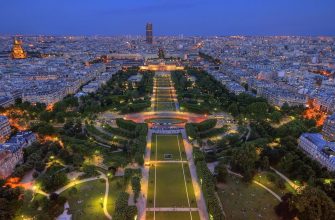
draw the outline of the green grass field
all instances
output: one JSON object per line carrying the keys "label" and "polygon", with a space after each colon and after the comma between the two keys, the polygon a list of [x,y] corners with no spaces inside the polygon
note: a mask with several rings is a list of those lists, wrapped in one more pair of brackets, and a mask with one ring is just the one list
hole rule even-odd
{"label": "green grass field", "polygon": [[287,183],[285,181],[285,188],[281,189],[273,182],[271,182],[267,175],[271,173],[276,177],[276,181],[277,180],[281,178],[276,174],[273,172],[261,172],[254,176],[254,180],[258,181],[259,182],[267,187],[276,193],[280,196],[282,196],[289,192],[294,193],[296,193],[294,189]]}
{"label": "green grass field", "polygon": [[170,91],[164,90],[159,90],[158,88],[156,95],[155,105],[156,109],[154,110],[159,111],[175,111],[175,104],[172,98]]}
{"label": "green grass field", "polygon": [[[190,174],[188,163],[159,163],[151,166],[149,170],[149,174],[148,207],[155,207],[154,201],[156,201],[156,207],[196,207],[196,203],[192,181]],[[184,147],[181,136],[173,135],[154,135],[152,141],[152,151],[151,160],[164,160],[164,153],[173,154],[173,160],[185,160]],[[155,194],[155,186],[156,188],[156,197]],[[178,144],[178,137],[179,139],[179,147]],[[181,151],[182,156],[179,155]]]}
{"label": "green grass field", "polygon": [[219,195],[228,219],[241,220],[248,219],[253,220],[260,219],[275,220],[279,219],[276,215],[274,211],[274,206],[280,202],[268,192],[264,189],[253,183],[248,184],[243,182],[240,178],[233,176],[228,176],[226,184],[220,185],[218,192]]}
{"label": "green grass field", "polygon": [[[168,89],[163,89],[157,88],[155,98],[156,100],[154,104],[154,110],[157,111],[176,111],[174,102],[172,98],[172,90]],[[156,87],[171,87],[172,85],[170,81],[171,81],[171,77],[169,76],[157,76],[155,77],[156,81]]]}
{"label": "green grass field", "polygon": [[156,102],[155,105],[155,111],[174,111],[176,110],[174,102]]}
{"label": "green grass field", "polygon": [[[70,212],[72,215],[72,219],[76,220],[77,219],[79,220],[106,219],[103,210],[103,201],[105,190],[105,180],[97,180],[89,182],[83,183],[76,186],[77,192],[75,193],[71,193],[71,188],[60,194],[66,197],[69,203],[70,208]],[[115,178],[109,182],[110,184],[108,202],[107,206],[108,212],[112,215],[114,211],[115,203],[117,197],[119,193],[123,191],[122,183],[118,184],[121,178]]]}
{"label": "green grass field", "polygon": [[[185,160],[186,156],[185,152],[181,135],[153,135],[152,143],[151,156],[151,160],[165,160],[164,158],[164,154],[172,154],[172,160],[182,160],[180,159]],[[156,158],[156,154],[157,152],[157,156]]]}
{"label": "green grass field", "polygon": [[168,87],[172,86],[171,79],[171,77],[156,77],[156,86],[161,87]]}
{"label": "green grass field", "polygon": [[[196,203],[192,181],[189,171],[188,164],[183,164],[184,168],[186,183],[186,188],[182,168],[182,164],[178,163],[161,163],[156,165],[156,183],[155,180],[155,167],[151,167],[149,173],[149,181],[148,202],[147,207],[154,207],[154,197],[155,183],[156,185],[156,207],[189,207],[188,202],[190,202],[190,207],[196,207]],[[185,191],[187,186],[187,192]]]}
{"label": "green grass field", "polygon": [[[159,220],[184,220],[191,219],[190,212],[156,212],[155,215],[156,219]],[[199,213],[197,212],[191,212],[192,218],[192,220],[200,220]],[[146,219],[149,220],[153,220],[154,218],[154,212],[147,212],[146,215]]]}

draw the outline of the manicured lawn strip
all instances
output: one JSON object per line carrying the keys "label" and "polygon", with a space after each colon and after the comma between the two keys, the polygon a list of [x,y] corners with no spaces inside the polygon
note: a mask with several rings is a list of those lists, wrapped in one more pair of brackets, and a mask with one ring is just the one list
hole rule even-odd
{"label": "manicured lawn strip", "polygon": [[157,87],[171,87],[172,85],[168,82],[157,82]]}
{"label": "manicured lawn strip", "polygon": [[161,90],[163,89],[158,89],[156,93],[156,97],[158,98],[163,97],[170,97],[170,99],[172,95],[172,91],[170,90],[165,90],[167,89]]}
{"label": "manicured lawn strip", "polygon": [[153,165],[152,165],[149,170],[149,175],[148,186],[147,203],[147,207],[154,207],[154,195],[155,179],[155,170]]}
{"label": "manicured lawn strip", "polygon": [[280,202],[275,198],[268,192],[254,183],[248,184],[244,183],[240,178],[233,176],[228,175],[227,179],[227,183],[218,189],[218,193],[219,195],[228,219],[258,219],[277,220],[278,218],[274,211],[274,206]]}
{"label": "manicured lawn strip", "polygon": [[172,102],[156,102],[156,111],[175,111],[175,104]]}
{"label": "manicured lawn strip", "polygon": [[173,99],[172,101],[171,97],[157,97],[156,102],[173,102]]}
{"label": "manicured lawn strip", "polygon": [[[189,212],[156,212],[155,215],[157,216],[155,216],[157,220],[184,220],[191,219],[190,214]],[[192,220],[200,220],[199,213],[197,212],[191,212],[192,216]],[[146,219],[149,220],[153,220],[154,218],[154,213],[152,212],[147,212],[146,215]]]}
{"label": "manicured lawn strip", "polygon": [[[155,160],[156,148],[156,144],[155,146],[156,140],[156,136],[157,136],[157,160],[165,160],[164,158],[164,154],[172,154],[173,156],[172,160],[180,160],[180,155],[178,143],[177,135],[157,135],[153,135],[152,144],[153,147],[151,153],[151,160]],[[185,160],[185,152],[183,144],[181,135],[179,135],[179,143],[182,156],[182,159]]]}
{"label": "manicured lawn strip", "polygon": [[[157,164],[156,188],[157,186],[156,193],[156,207],[188,207],[187,197],[186,192],[183,174],[181,164],[175,163],[174,164],[170,163],[170,164]],[[186,179],[187,183],[188,193],[191,207],[196,207],[194,192],[187,164],[184,165]]]}
{"label": "manicured lawn strip", "polygon": [[183,123],[187,122],[187,120],[180,118],[181,119],[175,118],[149,118],[151,119],[146,119],[145,122],[148,123],[153,123],[151,122],[158,123],[173,123],[171,124]]}

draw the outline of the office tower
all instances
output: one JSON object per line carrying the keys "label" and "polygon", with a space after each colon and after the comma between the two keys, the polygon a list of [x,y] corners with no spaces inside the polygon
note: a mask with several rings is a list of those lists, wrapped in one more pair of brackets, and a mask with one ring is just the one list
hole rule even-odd
{"label": "office tower", "polygon": [[148,44],[152,44],[153,42],[153,36],[152,23],[147,23],[146,26],[146,41]]}

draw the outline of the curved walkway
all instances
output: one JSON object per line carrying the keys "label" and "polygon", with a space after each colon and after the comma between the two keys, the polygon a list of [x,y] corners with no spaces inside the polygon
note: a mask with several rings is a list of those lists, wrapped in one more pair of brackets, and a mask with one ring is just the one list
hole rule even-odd
{"label": "curved walkway", "polygon": [[101,175],[97,177],[93,177],[80,180],[73,180],[68,184],[53,192],[59,194],[72,187],[82,183],[96,180],[100,179],[103,176]]}
{"label": "curved walkway", "polygon": [[270,166],[271,171],[272,170],[283,179],[284,179],[294,190],[299,191],[301,188],[302,187],[296,184],[288,178],[283,174],[274,168]]}
{"label": "curved walkway", "polygon": [[[113,219],[112,218],[107,209],[108,202],[109,188],[109,180],[106,174],[105,174],[100,171],[98,171],[100,174],[100,176],[94,177],[89,178],[80,180],[75,180],[66,185],[59,189],[54,192],[55,193],[59,194],[70,188],[79,184],[83,183],[100,179],[104,179],[106,183],[105,193],[104,197],[103,206],[103,210],[106,217],[106,218],[111,219]],[[46,195],[49,196],[49,194]]]}
{"label": "curved walkway", "polygon": [[103,204],[103,208],[105,216],[109,219],[113,219],[112,218],[107,209],[108,200],[109,190],[109,180],[107,176],[105,176],[107,175],[103,173],[99,171],[98,171],[101,175],[103,179],[104,179],[106,183],[106,187],[104,199]]}
{"label": "curved walkway", "polygon": [[[261,187],[273,195],[277,200],[281,202],[282,201],[280,196],[270,189],[264,185],[259,182],[255,180],[253,180],[253,182]],[[243,177],[241,174],[237,173],[234,172],[228,169],[227,168],[228,173],[232,174],[240,178],[244,178]]]}

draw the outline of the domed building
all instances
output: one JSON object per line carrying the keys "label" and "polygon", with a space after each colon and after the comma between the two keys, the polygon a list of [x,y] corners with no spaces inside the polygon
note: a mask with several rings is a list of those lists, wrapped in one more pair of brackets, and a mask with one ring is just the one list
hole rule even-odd
{"label": "domed building", "polygon": [[23,59],[27,58],[27,55],[25,51],[23,50],[22,45],[22,40],[18,40],[15,38],[14,40],[11,56],[14,59]]}

